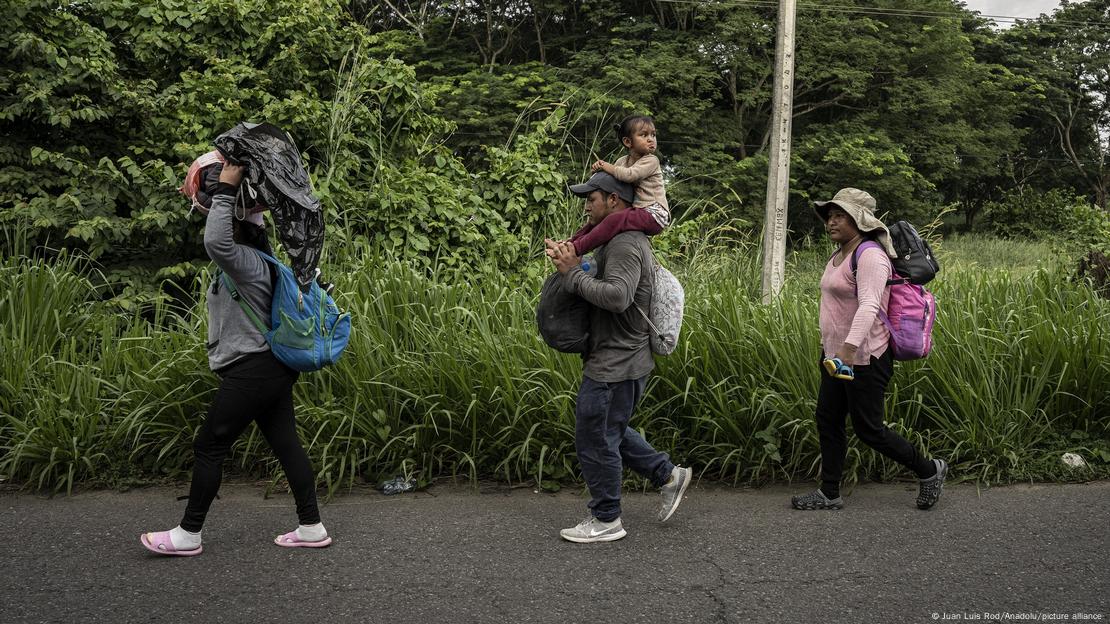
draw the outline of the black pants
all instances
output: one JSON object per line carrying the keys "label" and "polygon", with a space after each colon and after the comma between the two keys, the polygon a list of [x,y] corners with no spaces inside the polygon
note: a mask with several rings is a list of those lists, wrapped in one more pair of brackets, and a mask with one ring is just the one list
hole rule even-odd
{"label": "black pants", "polygon": [[267,351],[242,358],[221,372],[221,383],[204,423],[194,442],[195,462],[188,502],[181,525],[187,531],[200,532],[212,501],[220,487],[223,463],[233,444],[250,422],[254,421],[280,461],[295,498],[300,524],[320,523],[315,488],[315,478],[307,455],[297,435],[293,409],[292,388],[299,374],[281,363]]}
{"label": "black pants", "polygon": [[858,438],[877,451],[912,470],[920,478],[929,478],[935,474],[935,467],[931,460],[925,459],[916,448],[884,424],[885,389],[893,373],[893,358],[889,348],[882,356],[870,358],[870,365],[854,367],[855,379],[851,381],[839,380],[830,376],[823,366],[819,366],[822,376],[816,411],[816,419],[820,440],[822,460],[821,476],[824,490],[838,490],[847,453],[845,416],[851,414],[853,429]]}

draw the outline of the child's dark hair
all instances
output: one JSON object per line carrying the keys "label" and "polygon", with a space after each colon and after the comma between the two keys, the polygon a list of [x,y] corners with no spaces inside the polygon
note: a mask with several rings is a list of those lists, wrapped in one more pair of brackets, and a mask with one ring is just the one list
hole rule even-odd
{"label": "child's dark hair", "polygon": [[646,124],[655,125],[653,117],[645,115],[633,115],[627,117],[617,124],[614,124],[614,129],[618,137],[618,141],[623,145],[623,140],[632,136],[642,125]]}

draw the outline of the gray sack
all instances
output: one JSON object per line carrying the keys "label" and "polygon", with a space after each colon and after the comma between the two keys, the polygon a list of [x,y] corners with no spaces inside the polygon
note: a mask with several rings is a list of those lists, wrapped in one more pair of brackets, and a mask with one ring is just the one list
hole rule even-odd
{"label": "gray sack", "polygon": [[674,352],[677,346],[684,312],[684,290],[677,278],[657,261],[652,253],[651,263],[652,269],[652,296],[649,313],[645,311],[637,305],[637,309],[647,322],[650,328],[650,348],[656,355],[669,355]]}

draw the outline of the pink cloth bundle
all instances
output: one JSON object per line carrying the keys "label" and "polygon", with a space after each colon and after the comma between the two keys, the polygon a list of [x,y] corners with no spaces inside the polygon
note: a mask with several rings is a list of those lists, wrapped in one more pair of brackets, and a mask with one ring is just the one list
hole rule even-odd
{"label": "pink cloth bundle", "polygon": [[[195,209],[206,216],[210,210],[197,199],[197,194],[200,189],[201,179],[201,172],[207,167],[217,163],[223,164],[227,161],[218,150],[213,150],[196,158],[189,168],[182,185],[178,190],[192,201],[190,210]],[[261,226],[263,225],[262,213],[269,209],[260,202],[244,216],[235,215],[240,219]]]}

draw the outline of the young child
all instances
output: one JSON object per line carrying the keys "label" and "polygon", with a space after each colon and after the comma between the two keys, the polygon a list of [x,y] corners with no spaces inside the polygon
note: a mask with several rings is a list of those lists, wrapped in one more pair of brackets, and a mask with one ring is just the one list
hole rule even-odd
{"label": "young child", "polygon": [[569,239],[579,256],[605,244],[617,234],[626,231],[641,231],[648,235],[657,235],[669,224],[670,218],[660,163],[656,155],[656,131],[654,120],[649,116],[630,116],[614,126],[620,142],[629,153],[611,164],[600,159],[592,165],[592,171],[604,171],[620,181],[630,183],[637,187],[636,199],[632,208],[611,214],[596,225],[585,225]]}

